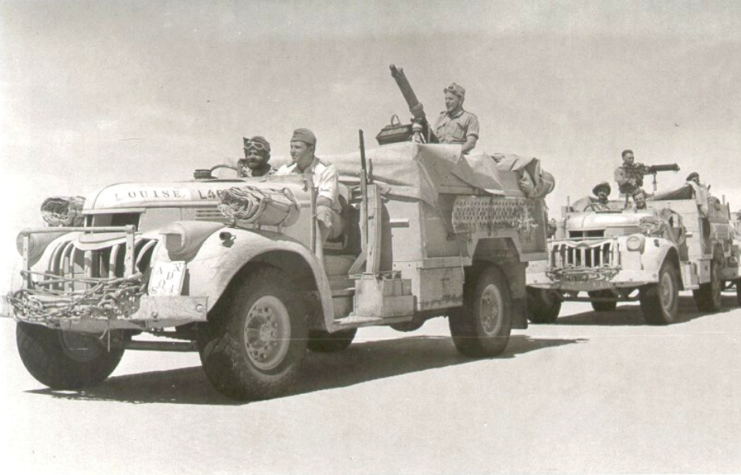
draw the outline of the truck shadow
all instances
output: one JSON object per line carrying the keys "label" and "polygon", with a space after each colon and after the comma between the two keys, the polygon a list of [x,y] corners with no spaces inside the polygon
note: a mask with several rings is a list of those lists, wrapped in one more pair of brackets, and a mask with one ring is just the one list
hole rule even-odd
{"label": "truck shadow", "polygon": [[[561,325],[630,326],[646,326],[646,322],[638,304],[619,303],[615,311],[601,312],[590,311],[559,317],[556,324]],[[722,295],[722,309],[716,312],[699,312],[691,295],[679,295],[679,313],[678,318],[674,325],[685,323],[701,317],[735,311],[738,307],[736,296]]]}
{"label": "truck shadow", "polygon": [[[325,354],[308,352],[299,376],[289,392],[281,397],[288,397],[321,390],[340,388],[380,379],[463,364],[476,364],[482,361],[463,357],[457,353],[450,337],[414,336],[398,339],[355,343],[344,352]],[[245,402],[228,399],[213,389],[200,366],[178,369],[113,377],[98,386],[72,391],[60,391],[48,389],[27,391],[31,393],[72,400],[120,401],[134,404],[158,403],[217,405],[241,405],[260,402]],[[505,352],[495,360],[507,360],[532,351],[588,341],[582,338],[533,338],[523,335],[513,335]]]}

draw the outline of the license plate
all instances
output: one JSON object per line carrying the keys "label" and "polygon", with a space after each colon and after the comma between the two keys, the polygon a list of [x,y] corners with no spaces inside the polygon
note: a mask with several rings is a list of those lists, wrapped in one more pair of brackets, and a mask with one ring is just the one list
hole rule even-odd
{"label": "license plate", "polygon": [[154,296],[176,296],[181,294],[182,287],[185,273],[185,261],[174,261],[172,262],[156,262],[154,267],[150,276],[148,291],[149,295]]}

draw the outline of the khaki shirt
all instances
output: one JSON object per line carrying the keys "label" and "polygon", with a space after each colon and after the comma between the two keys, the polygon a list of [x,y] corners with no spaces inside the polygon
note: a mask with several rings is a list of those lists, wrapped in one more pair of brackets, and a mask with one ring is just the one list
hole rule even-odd
{"label": "khaki shirt", "polygon": [[[631,195],[636,191],[643,186],[643,174],[639,168],[634,166],[629,167],[625,166],[620,166],[615,171],[614,176],[615,180],[619,186],[620,193],[626,195]],[[635,180],[632,183],[631,180]]]}
{"label": "khaki shirt", "polygon": [[334,165],[325,162],[315,157],[311,164],[301,173],[295,162],[281,166],[275,173],[276,176],[297,174],[312,175],[313,183],[314,187],[318,190],[318,197],[325,197],[331,201],[332,209],[341,213],[341,207],[338,197],[338,174]]}
{"label": "khaki shirt", "polygon": [[464,110],[460,110],[458,113],[452,116],[445,111],[441,112],[437,120],[435,127],[435,133],[440,143],[453,143],[460,144],[465,143],[468,136],[474,136],[479,138],[479,123],[478,119],[475,115]]}

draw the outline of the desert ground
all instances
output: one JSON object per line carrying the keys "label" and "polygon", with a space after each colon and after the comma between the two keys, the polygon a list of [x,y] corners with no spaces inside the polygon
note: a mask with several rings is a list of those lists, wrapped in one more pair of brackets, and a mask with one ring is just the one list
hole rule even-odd
{"label": "desert ground", "polygon": [[566,303],[556,325],[534,325],[514,333],[503,357],[473,361],[458,355],[450,339],[446,319],[433,319],[411,334],[384,328],[362,329],[350,349],[336,354],[307,354],[301,379],[289,395],[273,400],[247,403],[231,401],[213,390],[201,370],[197,353],[128,352],[111,378],[99,386],[79,391],[52,391],[37,383],[25,370],[16,353],[13,321],[0,319],[2,349],[2,458],[10,473],[99,474],[143,474],[320,473],[325,474],[396,473],[457,474],[490,473],[737,473],[741,471],[741,404],[741,313],[734,294],[724,294],[724,310],[713,314],[697,313],[690,294],[681,294],[681,322],[667,327],[646,326],[637,304],[623,303],[614,312],[596,313],[586,303]]}

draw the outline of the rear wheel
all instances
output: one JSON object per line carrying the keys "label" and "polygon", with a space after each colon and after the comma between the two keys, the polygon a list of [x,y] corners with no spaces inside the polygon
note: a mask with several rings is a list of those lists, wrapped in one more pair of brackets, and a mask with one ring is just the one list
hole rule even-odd
{"label": "rear wheel", "polygon": [[[617,304],[617,299],[609,301],[594,301],[590,302],[594,311],[599,312],[604,312],[615,311]],[[587,294],[592,298],[599,298],[601,299],[614,297],[614,292],[607,290],[601,290],[597,291],[591,291]]]}
{"label": "rear wheel", "polygon": [[19,322],[16,331],[17,344],[22,362],[31,375],[41,383],[53,389],[76,389],[102,382],[115,370],[125,351],[121,348],[108,350],[97,337],[68,331],[53,330],[42,326]]}
{"label": "rear wheel", "polygon": [[720,273],[720,267],[717,262],[713,261],[710,268],[711,280],[709,283],[701,284],[698,290],[693,291],[693,296],[698,310],[709,312],[720,310],[722,303],[721,299],[722,283]]}
{"label": "rear wheel", "polygon": [[308,341],[307,346],[309,350],[313,352],[328,353],[341,351],[347,349],[351,344],[356,334],[357,329],[350,329],[331,333],[321,330],[309,330],[308,335]]}
{"label": "rear wheel", "polygon": [[494,266],[489,266],[476,273],[472,272],[466,275],[463,306],[454,310],[449,317],[449,326],[455,347],[462,354],[469,357],[484,357],[497,356],[505,350],[511,333],[512,305],[508,284],[502,272]]}
{"label": "rear wheel", "polygon": [[639,296],[641,309],[644,315],[646,322],[653,325],[664,325],[672,323],[676,320],[678,313],[678,284],[677,273],[674,265],[669,262],[665,262],[662,266],[659,275],[659,282],[656,284],[651,284],[641,288]]}
{"label": "rear wheel", "polygon": [[736,296],[737,304],[740,305],[741,305],[741,280],[736,280],[735,282],[736,292]]}
{"label": "rear wheel", "polygon": [[554,323],[557,319],[562,305],[562,301],[558,292],[551,290],[543,289],[527,288],[527,298],[528,318],[530,322],[537,324],[545,324]]}
{"label": "rear wheel", "polygon": [[217,390],[229,397],[244,400],[256,400],[274,397],[283,393],[296,377],[306,349],[307,334],[303,301],[291,286],[289,276],[280,270],[272,267],[260,267],[252,272],[244,281],[231,289],[224,302],[219,302],[220,308],[206,326],[202,327],[199,336],[199,348],[204,370],[209,380]]}

